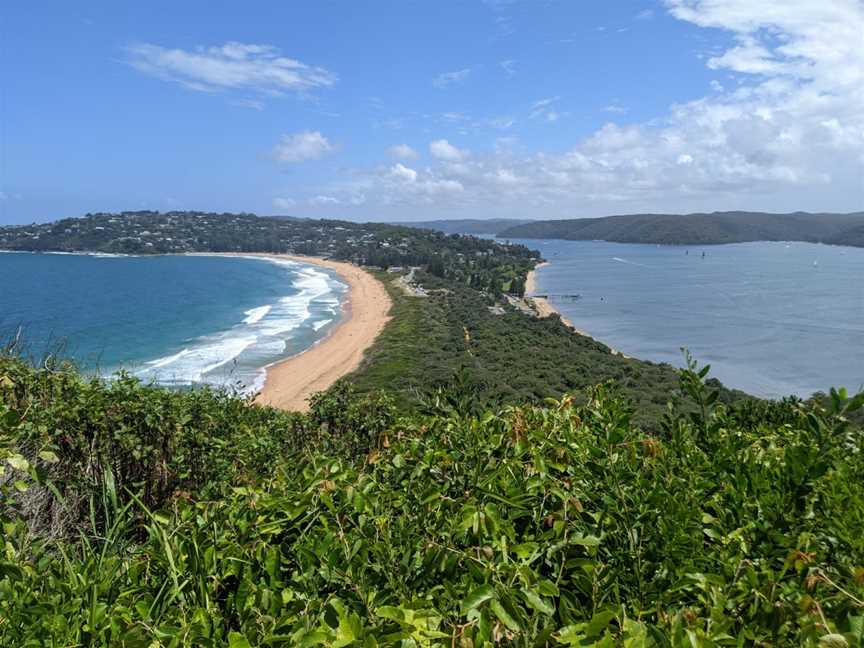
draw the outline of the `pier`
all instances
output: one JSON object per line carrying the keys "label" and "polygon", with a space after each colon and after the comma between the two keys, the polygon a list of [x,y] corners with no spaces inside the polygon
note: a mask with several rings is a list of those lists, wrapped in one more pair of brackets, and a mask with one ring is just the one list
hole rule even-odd
{"label": "pier", "polygon": [[568,301],[575,301],[581,299],[581,294],[534,294],[530,296],[534,298],[549,299],[554,299]]}

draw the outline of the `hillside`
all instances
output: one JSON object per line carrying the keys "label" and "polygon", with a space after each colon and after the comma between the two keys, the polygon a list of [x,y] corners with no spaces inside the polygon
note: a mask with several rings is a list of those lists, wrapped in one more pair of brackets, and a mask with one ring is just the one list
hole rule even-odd
{"label": "hillside", "polygon": [[0,645],[225,646],[633,646],[861,646],[864,569],[864,434],[845,420],[864,400],[835,392],[826,409],[797,401],[722,407],[694,367],[681,374],[681,389],[702,405],[692,415],[671,404],[662,430],[651,436],[632,423],[633,408],[609,386],[588,389],[579,406],[569,397],[543,404],[469,413],[453,405],[471,394],[452,393],[424,414],[396,415],[385,396],[356,397],[344,386],[316,400],[309,415],[287,415],[211,391],[171,392],[125,378],[109,383],[82,379],[68,366],[33,368],[0,356],[0,507],[5,543],[0,569]]}
{"label": "hillside", "polygon": [[531,268],[540,254],[519,245],[505,245],[495,241],[378,223],[359,223],[337,220],[286,219],[279,217],[261,217],[246,213],[230,213],[134,211],[115,213],[98,213],[41,224],[0,227],[0,250],[43,252],[90,252],[132,254],[179,254],[193,252],[253,252],[286,253],[327,257],[373,267],[418,266],[446,267],[467,280],[470,276],[476,284],[499,285],[508,280],[510,275],[492,278],[489,269],[505,265],[519,265],[523,273]]}
{"label": "hillside", "polygon": [[451,234],[494,235],[512,227],[533,222],[527,219],[520,219],[493,218],[489,219],[466,219],[438,220],[411,222],[396,222],[392,224],[407,227],[429,229]]}
{"label": "hillside", "polygon": [[839,245],[864,246],[864,212],[841,214],[796,212],[788,214],[778,214],[755,212],[714,212],[682,215],[664,214],[639,214],[580,219],[537,221],[508,228],[498,233],[498,238],[519,238],[585,240],[601,240],[625,243],[678,244],[718,244],[754,241],[796,241],[829,243]]}

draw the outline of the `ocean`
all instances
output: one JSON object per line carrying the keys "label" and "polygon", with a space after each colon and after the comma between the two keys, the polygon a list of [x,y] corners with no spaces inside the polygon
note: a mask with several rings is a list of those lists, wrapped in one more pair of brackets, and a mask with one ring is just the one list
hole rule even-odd
{"label": "ocean", "polygon": [[266,365],[303,351],[327,335],[340,318],[347,287],[330,269],[291,261],[248,257],[192,256],[131,256],[0,253],[0,345],[19,335],[26,355],[37,362],[48,353],[75,360],[85,372],[110,375],[122,369],[148,381],[174,386],[207,384],[254,392],[263,385]]}
{"label": "ocean", "polygon": [[537,270],[537,294],[550,294],[552,304],[578,328],[629,356],[682,366],[681,347],[686,347],[700,363],[711,364],[711,374],[728,386],[759,396],[773,398],[795,394],[802,397],[843,385],[853,392],[864,387],[864,249],[803,243],[764,242],[710,246],[660,246],[587,241],[515,240],[541,252],[550,264]]}

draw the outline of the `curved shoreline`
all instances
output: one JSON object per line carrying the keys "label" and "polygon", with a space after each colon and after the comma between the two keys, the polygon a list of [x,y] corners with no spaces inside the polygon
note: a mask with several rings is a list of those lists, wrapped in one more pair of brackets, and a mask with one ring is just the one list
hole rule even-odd
{"label": "curved shoreline", "polygon": [[527,275],[525,285],[525,298],[531,302],[534,306],[535,310],[540,318],[548,317],[556,313],[564,324],[580,335],[594,338],[589,334],[579,329],[559,311],[555,308],[547,298],[533,296],[537,289],[536,272],[539,268],[550,265],[549,261],[544,261],[533,268]]}
{"label": "curved shoreline", "polygon": [[266,375],[264,385],[255,398],[256,403],[290,411],[305,412],[309,410],[308,400],[313,394],[325,390],[340,378],[354,370],[360,365],[366,351],[374,342],[390,318],[391,301],[383,284],[365,270],[353,264],[315,257],[285,254],[245,253],[231,253],[226,255],[280,259],[313,265],[334,270],[349,287],[347,298],[343,301],[341,318],[327,336],[295,355],[275,362],[265,367]]}
{"label": "curved shoreline", "polygon": [[285,410],[305,412],[309,410],[308,399],[314,394],[330,387],[335,381],[354,370],[360,365],[367,349],[373,344],[390,318],[391,301],[383,285],[368,272],[353,264],[306,256],[272,254],[260,256],[284,259],[315,265],[333,270],[349,285],[348,297],[343,303],[342,317],[330,333],[317,343],[298,354],[267,366],[264,386],[256,397],[255,402]]}

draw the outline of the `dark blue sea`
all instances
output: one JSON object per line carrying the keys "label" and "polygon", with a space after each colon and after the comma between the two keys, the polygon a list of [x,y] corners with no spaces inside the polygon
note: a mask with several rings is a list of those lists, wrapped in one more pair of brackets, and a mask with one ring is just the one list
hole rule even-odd
{"label": "dark blue sea", "polygon": [[729,386],[763,397],[807,396],[837,385],[856,391],[864,385],[864,249],[813,244],[764,242],[700,247],[663,246],[551,240],[517,241],[539,250],[550,263],[537,272],[537,293],[549,293],[554,306],[579,329],[630,356],[681,366],[681,347],[687,347],[699,362],[712,364],[711,374]]}
{"label": "dark blue sea", "polygon": [[19,335],[26,355],[36,361],[50,353],[76,360],[85,371],[109,375],[122,368],[144,379],[177,386],[207,383],[253,391],[263,384],[264,366],[304,350],[326,335],[342,314],[341,304],[347,288],[332,271],[308,264],[248,257],[166,256],[131,257],[127,256],[0,253],[0,344]]}

